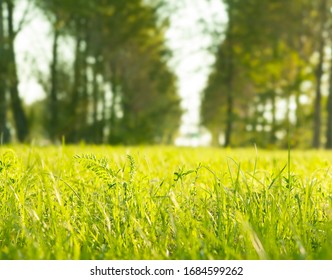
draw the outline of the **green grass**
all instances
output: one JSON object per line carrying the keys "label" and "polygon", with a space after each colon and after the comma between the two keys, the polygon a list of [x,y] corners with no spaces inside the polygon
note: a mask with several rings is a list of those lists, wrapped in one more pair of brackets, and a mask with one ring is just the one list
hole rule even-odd
{"label": "green grass", "polygon": [[324,151],[293,151],[289,160],[287,151],[256,151],[252,149],[237,150],[154,147],[126,148],[70,146],[41,148],[24,146],[0,147],[0,259],[332,259],[332,153]]}

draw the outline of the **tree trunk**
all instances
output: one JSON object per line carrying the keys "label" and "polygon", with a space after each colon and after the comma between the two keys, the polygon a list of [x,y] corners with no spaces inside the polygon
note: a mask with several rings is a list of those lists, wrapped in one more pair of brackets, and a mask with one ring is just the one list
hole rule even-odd
{"label": "tree trunk", "polygon": [[[258,104],[260,104],[260,99],[256,100],[255,100],[253,108],[254,111],[253,112],[251,124],[252,126],[252,130],[251,132],[252,136],[251,138],[253,142],[252,144],[258,144],[260,140],[259,139],[259,134],[257,130],[257,126],[259,125],[258,121],[260,112],[259,112],[258,108]],[[258,93],[257,96],[259,96]]]}
{"label": "tree trunk", "polygon": [[80,109],[79,111],[80,105],[81,80],[80,70],[81,72],[81,51],[80,51],[82,43],[82,37],[78,34],[76,38],[75,54],[74,69],[74,78],[70,104],[68,110],[69,108],[70,122],[70,128],[69,126],[70,131],[68,137],[69,142],[77,142],[79,137],[78,133],[80,128],[79,120]]}
{"label": "tree trunk", "polygon": [[226,107],[227,105],[226,114],[226,120],[225,139],[224,146],[227,147],[231,145],[231,138],[233,130],[234,114],[233,81],[234,77],[233,64],[233,52],[232,31],[233,33],[232,26],[232,11],[229,11],[229,32],[226,40],[228,40],[227,45],[228,43],[227,58],[226,56],[227,64],[227,70],[226,68],[227,74],[227,79],[226,83],[227,93]]}
{"label": "tree trunk", "polygon": [[231,145],[231,137],[233,129],[233,104],[234,106],[232,87],[232,82],[230,81],[228,82],[227,103],[227,107],[226,124],[225,137],[225,141],[224,146],[227,147]]}
{"label": "tree trunk", "polygon": [[96,54],[95,59],[95,63],[93,69],[93,81],[92,100],[92,117],[93,121],[91,133],[92,134],[93,142],[97,144],[100,144],[101,142],[99,130],[99,126],[100,126],[98,119],[98,111],[99,91],[99,87],[97,78],[98,76],[98,58]]}
{"label": "tree trunk", "polygon": [[114,82],[111,82],[112,94],[111,104],[110,113],[110,119],[109,123],[110,129],[110,143],[113,144],[118,144],[119,142],[119,138],[118,132],[116,126],[117,122],[116,115],[116,110],[117,92],[117,86]]}
{"label": "tree trunk", "polygon": [[82,109],[81,107],[81,112],[80,116],[81,124],[80,140],[85,140],[86,142],[90,142],[93,137],[89,132],[88,128],[89,110],[89,104],[88,75],[87,77],[88,65],[87,60],[89,53],[89,37],[88,28],[87,30],[88,24],[86,20],[82,23],[82,29],[86,31],[85,32],[83,36],[84,37],[85,47],[84,51],[81,52],[82,61],[81,70],[82,93],[81,99]]}
{"label": "tree trunk", "polygon": [[328,149],[332,149],[332,58],[331,61],[331,66],[329,80],[329,91],[327,105],[327,123],[326,140],[327,138],[326,144],[326,148]]}
{"label": "tree trunk", "polygon": [[53,142],[56,140],[58,131],[58,69],[57,71],[58,65],[58,41],[60,34],[59,29],[56,25],[54,28],[54,34],[53,41],[52,52],[51,75],[51,85],[49,105],[50,119],[49,127],[50,131],[50,137]]}
{"label": "tree trunk", "polygon": [[211,141],[211,145],[215,147],[220,147],[220,143],[219,139],[220,137],[220,129],[218,127],[214,127],[216,128],[211,129],[211,134],[212,138]]}
{"label": "tree trunk", "polygon": [[313,148],[320,148],[321,124],[321,101],[322,97],[321,94],[322,78],[323,74],[324,52],[325,45],[324,34],[325,26],[327,14],[327,10],[326,8],[327,4],[327,0],[321,0],[321,7],[320,11],[321,17],[321,25],[319,33],[319,50],[318,48],[319,56],[319,61],[317,66],[316,75],[316,93],[314,105],[314,112],[313,135]]}
{"label": "tree trunk", "polygon": [[300,91],[296,91],[295,99],[296,107],[296,121],[295,126],[297,129],[301,127],[302,127],[303,114],[301,106],[300,97]]}
{"label": "tree trunk", "polygon": [[0,145],[3,144],[8,143],[10,139],[10,135],[9,130],[7,126],[7,108],[6,87],[6,60],[7,56],[6,55],[4,46],[5,44],[5,37],[3,25],[3,11],[2,0],[0,0]]}
{"label": "tree trunk", "polygon": [[103,143],[107,143],[108,141],[107,129],[106,125],[107,119],[107,106],[106,95],[105,91],[101,91],[102,110],[101,117],[100,129],[101,141]]}
{"label": "tree trunk", "polygon": [[276,94],[272,89],[271,96],[271,101],[272,111],[271,109],[272,117],[271,127],[270,142],[271,144],[275,144],[276,142],[276,132],[277,128],[276,127],[277,123],[276,116]]}
{"label": "tree trunk", "polygon": [[22,142],[26,140],[29,133],[28,122],[27,118],[24,111],[21,100],[19,96],[18,87],[18,81],[16,61],[14,46],[15,35],[16,36],[13,25],[13,11],[14,7],[12,1],[8,0],[6,2],[7,6],[8,22],[8,36],[9,34],[8,43],[8,86],[10,94],[11,102],[11,107],[15,123],[17,137],[20,142]]}
{"label": "tree trunk", "polygon": [[314,109],[313,138],[313,148],[319,148],[320,146],[321,124],[321,98],[322,100],[321,92],[321,88],[323,72],[324,52],[324,41],[323,37],[321,37],[319,49],[319,62],[317,67],[316,76],[316,93],[314,105]]}
{"label": "tree trunk", "polygon": [[110,113],[110,119],[109,123],[110,125],[110,129],[109,142],[112,144],[117,144],[120,142],[119,135],[117,128],[116,108],[116,104],[118,96],[118,86],[116,68],[115,63],[111,63],[111,85],[112,95]]}

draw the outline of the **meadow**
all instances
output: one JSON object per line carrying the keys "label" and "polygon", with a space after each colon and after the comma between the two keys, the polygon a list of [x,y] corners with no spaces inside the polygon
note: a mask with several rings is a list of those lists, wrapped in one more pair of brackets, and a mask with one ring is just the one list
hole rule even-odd
{"label": "meadow", "polygon": [[322,151],[273,151],[250,149],[237,149],[154,147],[132,147],[86,146],[49,147],[17,146],[0,146],[0,259],[208,259],[332,259],[332,152]]}

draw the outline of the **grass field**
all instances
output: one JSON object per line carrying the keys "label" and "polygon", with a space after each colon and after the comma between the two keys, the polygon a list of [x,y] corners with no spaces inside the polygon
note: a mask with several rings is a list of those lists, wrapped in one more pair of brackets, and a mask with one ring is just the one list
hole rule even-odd
{"label": "grass field", "polygon": [[0,259],[332,259],[332,153],[324,151],[292,151],[290,158],[287,151],[263,151],[252,149],[236,150],[157,147],[142,147],[122,148],[83,146],[66,146],[41,148],[25,146],[0,147]]}

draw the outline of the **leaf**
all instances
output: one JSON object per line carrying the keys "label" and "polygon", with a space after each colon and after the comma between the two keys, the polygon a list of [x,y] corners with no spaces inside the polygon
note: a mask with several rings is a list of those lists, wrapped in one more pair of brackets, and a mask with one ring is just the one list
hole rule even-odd
{"label": "leaf", "polygon": [[97,159],[95,155],[91,154],[84,154],[81,156],[77,155],[73,157],[78,161],[78,162],[86,168],[90,170],[97,175],[97,177],[107,184],[110,188],[116,185],[115,181],[117,177],[113,170],[108,167],[108,162],[106,158]]}

